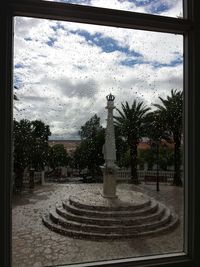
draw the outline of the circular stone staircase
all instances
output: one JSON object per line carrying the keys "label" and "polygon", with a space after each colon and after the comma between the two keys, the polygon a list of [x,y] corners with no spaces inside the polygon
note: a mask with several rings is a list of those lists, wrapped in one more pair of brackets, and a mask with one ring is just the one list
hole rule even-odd
{"label": "circular stone staircase", "polygon": [[103,240],[123,240],[130,239],[135,237],[161,234],[173,229],[178,223],[178,219],[177,215],[164,205],[152,198],[142,193],[134,191],[122,190],[117,191],[117,198],[108,199],[103,197],[100,191],[96,190],[89,192],[87,190],[83,190],[75,195],[69,197],[69,199],[62,202],[62,205],[58,206],[43,217],[43,223],[51,230],[60,234],[75,238],[94,240],[98,241]]}

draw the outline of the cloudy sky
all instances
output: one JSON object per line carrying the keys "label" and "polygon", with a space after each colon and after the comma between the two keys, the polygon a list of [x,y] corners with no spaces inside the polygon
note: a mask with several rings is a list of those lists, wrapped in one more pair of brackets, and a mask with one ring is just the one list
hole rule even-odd
{"label": "cloudy sky", "polygon": [[[116,97],[115,104],[119,109],[122,102],[127,101],[131,104],[135,98],[150,106],[158,101],[158,96],[166,97],[172,89],[182,90],[183,86],[183,37],[179,35],[168,34],[93,25],[19,17],[15,17],[14,44],[14,85],[19,89],[14,89],[20,101],[15,101],[14,117],[18,120],[25,118],[31,120],[40,119],[50,126],[52,134],[51,139],[79,139],[78,132],[83,124],[96,113],[101,118],[101,122],[105,127],[106,112],[105,108],[106,104],[105,96],[111,92]],[[89,0],[71,1],[59,1],[83,4],[136,11],[176,17],[182,15],[182,1],[178,0],[108,0]]]}

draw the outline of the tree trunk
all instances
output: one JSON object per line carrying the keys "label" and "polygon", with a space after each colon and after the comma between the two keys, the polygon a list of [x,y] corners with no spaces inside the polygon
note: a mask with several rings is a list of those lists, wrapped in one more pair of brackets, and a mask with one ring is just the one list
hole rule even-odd
{"label": "tree trunk", "polygon": [[180,151],[181,145],[181,137],[178,133],[177,135],[174,135],[174,140],[175,144],[174,151],[174,175],[173,184],[177,186],[182,186],[181,173],[180,167],[181,165],[181,149]]}
{"label": "tree trunk", "polygon": [[134,184],[139,184],[137,172],[137,143],[132,143],[130,146],[130,154],[131,160],[130,158],[131,172],[131,179]]}
{"label": "tree trunk", "polygon": [[17,192],[21,192],[22,190],[23,185],[23,181],[24,169],[16,169],[15,172],[15,185],[14,185],[16,193]]}

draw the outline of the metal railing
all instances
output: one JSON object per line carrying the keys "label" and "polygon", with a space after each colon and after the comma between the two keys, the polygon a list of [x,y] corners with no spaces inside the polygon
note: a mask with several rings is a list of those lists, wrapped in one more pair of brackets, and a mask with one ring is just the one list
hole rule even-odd
{"label": "metal railing", "polygon": [[[156,179],[157,175],[157,171],[155,170],[138,170],[137,173],[138,173],[138,177],[139,181],[150,181],[154,182],[155,181],[154,176]],[[158,177],[160,177],[160,181],[171,182],[173,181],[174,173],[174,171],[159,171],[158,173]],[[118,178],[116,179],[119,181],[126,181],[131,179],[131,173],[130,169],[119,169],[117,175]],[[151,178],[152,176],[152,180]]]}

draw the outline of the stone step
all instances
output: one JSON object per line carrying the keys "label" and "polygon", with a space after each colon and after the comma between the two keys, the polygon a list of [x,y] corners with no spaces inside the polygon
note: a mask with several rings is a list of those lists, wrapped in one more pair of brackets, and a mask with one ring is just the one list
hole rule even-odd
{"label": "stone step", "polygon": [[139,232],[151,230],[155,230],[160,227],[161,227],[170,221],[171,217],[170,209],[166,209],[166,211],[164,215],[160,220],[156,220],[149,223],[145,223],[138,225],[131,225],[129,226],[121,224],[121,225],[100,226],[95,224],[85,224],[73,221],[67,220],[62,217],[59,215],[54,211],[50,211],[49,215],[51,220],[56,224],[60,225],[65,228],[75,230],[81,230],[85,232],[94,233],[121,234],[125,233],[125,234],[129,233],[130,234],[135,234]]}
{"label": "stone step", "polygon": [[142,236],[154,236],[160,234],[166,233],[170,230],[174,229],[178,222],[178,219],[176,215],[172,216],[171,215],[171,219],[169,223],[164,225],[163,226],[153,230],[149,230],[149,231],[145,230],[140,232],[132,233],[115,234],[111,233],[110,234],[104,233],[96,233],[86,232],[79,230],[77,230],[67,229],[62,226],[52,222],[48,215],[45,215],[42,220],[44,225],[50,229],[51,230],[62,235],[63,235],[74,238],[82,239],[86,239],[90,240],[99,241],[115,240],[122,241]]}
{"label": "stone step", "polygon": [[[91,202],[90,204],[83,203],[75,196],[70,196],[69,199],[69,204],[79,209],[101,211],[133,211],[141,209],[147,207],[151,204],[151,199],[148,197],[142,201],[143,202],[139,204],[137,203],[129,205],[126,203],[121,203],[118,199],[110,201],[106,200],[109,203],[105,203],[108,205],[97,205],[95,202],[92,206]],[[117,205],[118,201],[121,205]]]}
{"label": "stone step", "polygon": [[77,222],[82,223],[89,224],[93,224],[101,226],[103,226],[108,225],[106,226],[115,225],[125,225],[127,226],[132,225],[136,225],[141,224],[145,222],[149,222],[161,219],[165,212],[165,206],[164,206],[160,204],[156,212],[149,214],[140,216],[126,217],[108,217],[104,218],[94,217],[90,217],[78,215],[73,214],[67,211],[63,208],[58,206],[56,208],[56,212],[61,216],[66,219]]}
{"label": "stone step", "polygon": [[141,216],[145,215],[150,214],[157,211],[158,207],[158,203],[154,200],[151,200],[150,205],[146,207],[139,209],[134,210],[136,211],[101,211],[82,209],[78,208],[72,205],[67,201],[62,202],[62,205],[65,210],[75,215],[85,216],[92,217],[105,218],[128,217]]}

